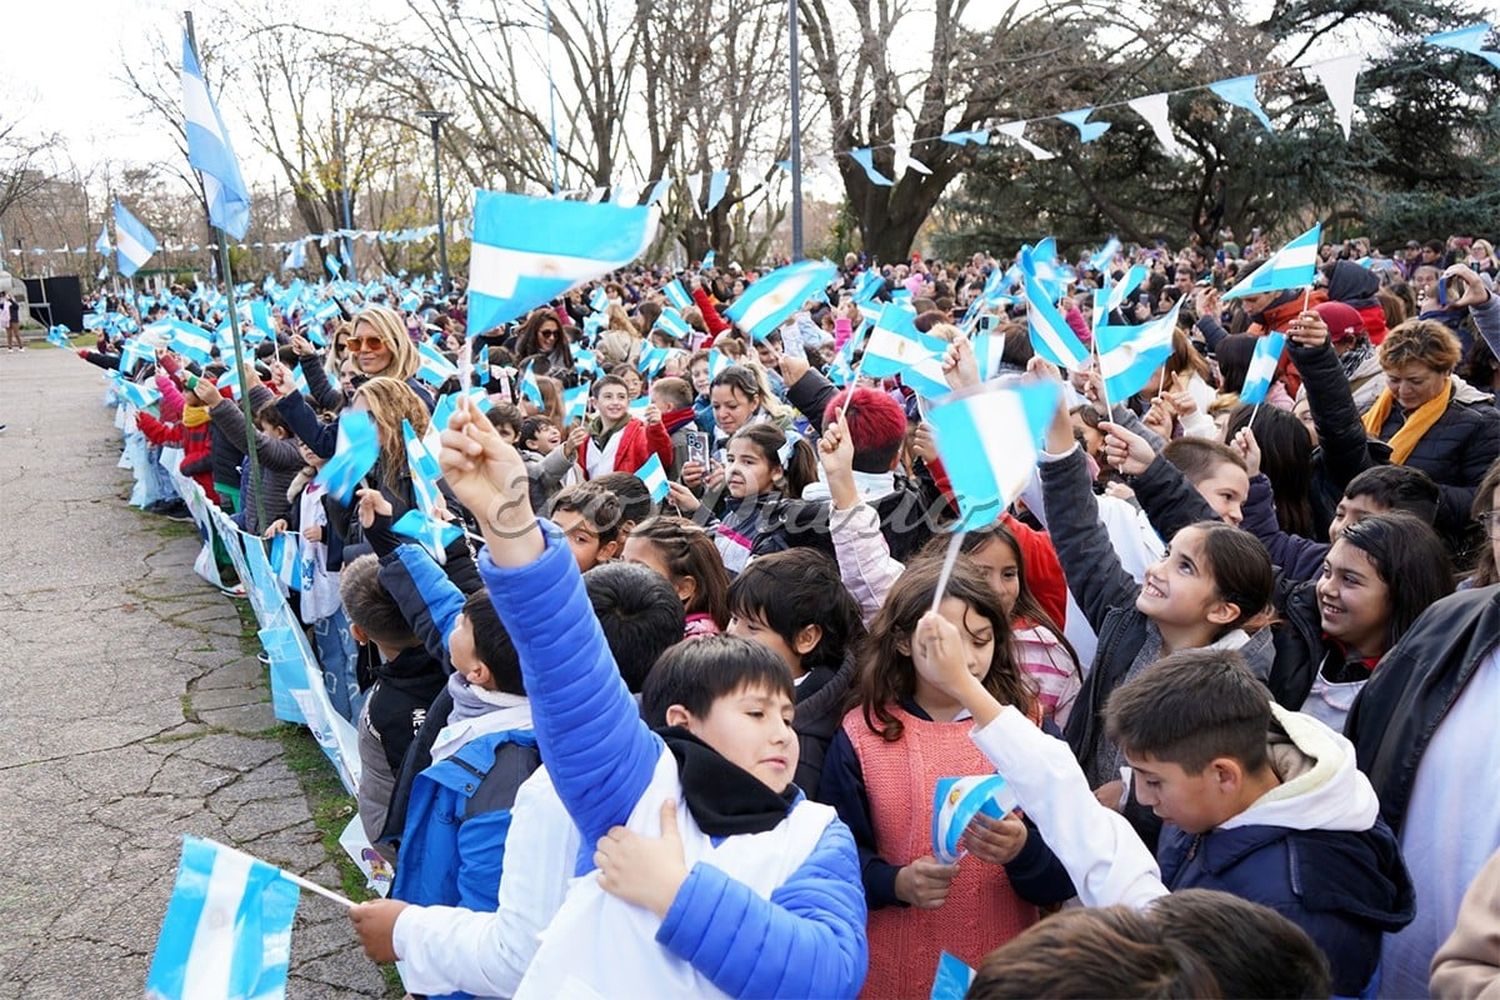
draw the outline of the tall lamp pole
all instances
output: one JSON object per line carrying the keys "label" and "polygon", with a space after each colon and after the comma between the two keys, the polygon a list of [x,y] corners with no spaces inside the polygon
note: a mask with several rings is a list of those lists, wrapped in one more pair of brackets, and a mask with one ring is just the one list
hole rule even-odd
{"label": "tall lamp pole", "polygon": [[802,174],[800,132],[800,75],[797,12],[797,0],[788,0],[788,30],[790,65],[790,153],[792,172],[791,237],[792,241],[791,256],[794,261],[803,259]]}
{"label": "tall lamp pole", "polygon": [[443,200],[440,161],[440,130],[442,124],[452,113],[429,109],[417,112],[418,116],[429,122],[434,148],[434,166],[439,246],[439,258],[441,273],[441,294],[446,297],[450,289],[450,284],[446,240],[446,229]]}

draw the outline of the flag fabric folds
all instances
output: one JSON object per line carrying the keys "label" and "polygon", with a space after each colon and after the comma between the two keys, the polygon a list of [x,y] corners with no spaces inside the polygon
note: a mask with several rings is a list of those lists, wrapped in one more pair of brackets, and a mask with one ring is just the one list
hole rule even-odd
{"label": "flag fabric folds", "polygon": [[181,80],[184,92],[185,128],[190,165],[201,174],[212,224],[237,240],[242,240],[248,230],[250,198],[221,115],[207,87],[189,37],[184,34]]}
{"label": "flag fabric folds", "polygon": [[680,311],[689,308],[694,304],[691,296],[686,290],[679,279],[674,279],[662,287],[662,292],[672,307]]}
{"label": "flag fabric folds", "polygon": [[166,336],[171,350],[187,357],[200,365],[208,365],[212,359],[213,336],[209,331],[180,319],[165,319],[149,325],[143,332]]}
{"label": "flag fabric folds", "polygon": [[701,263],[702,269],[706,270],[715,266],[716,260],[716,251],[710,248],[705,254]]}
{"label": "flag fabric folds", "polygon": [[111,247],[108,235],[108,223],[101,223],[101,231],[95,243],[95,251],[101,255],[107,255]]}
{"label": "flag fabric folds", "polygon": [[290,959],[292,926],[300,893],[297,885],[283,877],[280,870],[241,852],[211,841],[186,835],[172,893],[147,978],[145,992],[151,1000],[218,1000],[228,997],[266,998],[284,996]]}
{"label": "flag fabric folds", "polygon": [[562,400],[565,424],[570,424],[585,417],[587,410],[590,386],[585,383],[572,388],[564,389],[562,395]]}
{"label": "flag fabric folds", "polygon": [[1087,361],[1089,352],[1037,278],[1026,274],[1024,284],[1028,305],[1027,312],[1028,326],[1033,350],[1051,363],[1070,369],[1080,369]]}
{"label": "flag fabric folds", "polygon": [[1245,405],[1257,405],[1265,401],[1268,391],[1273,380],[1287,339],[1285,333],[1272,332],[1258,338],[1239,397],[1240,402]]}
{"label": "flag fabric folds", "polygon": [[669,306],[662,309],[654,328],[660,330],[675,340],[681,341],[690,337],[693,331],[691,327],[679,311]]}
{"label": "flag fabric folds", "polygon": [[1121,402],[1145,387],[1157,370],[1163,366],[1172,353],[1177,316],[1182,304],[1180,299],[1169,313],[1147,323],[1135,326],[1101,326],[1095,332],[1100,368],[1109,401]]}
{"label": "flag fabric folds", "polygon": [[525,370],[520,380],[520,390],[523,397],[529,400],[539,408],[545,409],[545,401],[543,397],[541,388],[534,370],[534,365],[528,365]]}
{"label": "flag fabric folds", "polygon": [[493,328],[566,293],[570,289],[629,264],[648,248],[657,231],[658,214],[655,208],[567,201],[478,190],[475,194],[470,272],[468,330],[471,335]]}
{"label": "flag fabric folds", "polygon": [[824,290],[837,277],[837,266],[825,260],[805,260],[779,268],[756,281],[726,310],[725,316],[758,342],[767,338],[808,301]]}
{"label": "flag fabric folds", "polygon": [[340,416],[336,451],[315,477],[315,482],[347,508],[350,504],[359,481],[376,465],[380,452],[374,424],[367,412],[346,409]]}
{"label": "flag fabric folds", "polygon": [[417,344],[420,358],[420,365],[415,377],[435,386],[439,386],[459,373],[457,367],[451,362],[429,341],[422,341]]}
{"label": "flag fabric folds", "polygon": [[635,472],[636,476],[644,483],[654,501],[659,503],[665,500],[669,492],[668,478],[659,457],[653,453]]}
{"label": "flag fabric folds", "polygon": [[[153,234],[141,223],[117,200],[114,205],[116,236],[117,269],[122,276],[131,277],[157,251],[158,243]],[[104,235],[101,231],[100,241],[104,241]]]}
{"label": "flag fabric folds", "polygon": [[968,531],[981,529],[994,522],[1019,493],[1034,472],[1041,440],[1057,406],[1060,388],[1053,382],[1038,382],[961,394],[928,409],[926,416],[935,433],[937,447],[950,478],[960,509],[960,518],[953,530]]}
{"label": "flag fabric folds", "polygon": [[1321,235],[1321,222],[1284,246],[1247,277],[1223,295],[1223,299],[1227,300],[1269,292],[1308,287],[1314,283]]}

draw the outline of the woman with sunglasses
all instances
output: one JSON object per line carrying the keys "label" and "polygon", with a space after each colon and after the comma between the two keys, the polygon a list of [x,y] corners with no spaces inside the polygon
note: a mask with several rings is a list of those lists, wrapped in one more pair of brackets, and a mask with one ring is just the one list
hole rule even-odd
{"label": "woman with sunglasses", "polygon": [[345,349],[355,360],[361,373],[367,378],[388,377],[404,382],[413,389],[430,413],[435,405],[430,390],[415,376],[421,364],[417,346],[408,333],[400,314],[384,306],[368,306],[355,317],[353,330],[345,342]]}
{"label": "woman with sunglasses", "polygon": [[533,311],[524,322],[516,341],[515,353],[518,358],[528,358],[538,354],[546,356],[546,364],[536,367],[536,375],[549,375],[555,371],[570,373],[575,369],[567,335],[556,311],[547,306]]}

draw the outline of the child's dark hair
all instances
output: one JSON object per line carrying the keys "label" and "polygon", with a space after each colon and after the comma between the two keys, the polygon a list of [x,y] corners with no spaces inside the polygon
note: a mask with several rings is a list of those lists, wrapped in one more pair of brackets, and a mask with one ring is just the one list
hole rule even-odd
{"label": "child's dark hair", "polygon": [[598,565],[583,576],[590,601],[622,678],[632,693],[638,693],[661,653],[682,638],[686,620],[683,606],[675,591],[667,581],[645,566],[621,562],[611,562]]}
{"label": "child's dark hair", "polygon": [[[1391,511],[1402,511],[1415,515],[1431,525],[1435,519],[1440,500],[1440,490],[1435,481],[1424,471],[1409,466],[1379,465],[1365,470],[1353,477],[1345,488],[1343,496],[1350,499],[1366,497]],[[1500,473],[1495,480],[1500,483]]]}
{"label": "child's dark hair", "polygon": [[848,651],[854,651],[865,632],[859,607],[842,581],[837,564],[829,556],[814,548],[798,547],[754,559],[729,585],[728,604],[732,617],[759,621],[771,629],[790,647],[795,648],[797,634],[812,624],[822,632],[816,645],[803,656],[803,665],[810,670],[822,665],[837,669]]}
{"label": "child's dark hair", "polygon": [[1225,444],[1204,438],[1184,437],[1170,442],[1160,453],[1194,486],[1213,475],[1224,464],[1231,464],[1244,471],[1248,471],[1244,458]]}
{"label": "child's dark hair", "polygon": [[1407,512],[1391,512],[1367,517],[1345,527],[1334,543],[1352,546],[1365,554],[1388,589],[1389,601],[1386,648],[1393,647],[1427,607],[1454,592],[1454,579],[1446,546],[1427,523]]}
{"label": "child's dark hair", "polygon": [[621,506],[622,525],[627,533],[630,527],[651,516],[656,508],[649,489],[639,477],[631,473],[613,472],[595,477],[590,483],[612,494]]}
{"label": "child's dark hair", "polygon": [[[891,709],[915,697],[917,676],[909,648],[918,621],[930,608],[943,563],[934,557],[913,561],[892,587],[871,625],[863,648],[860,678],[854,697],[866,725],[889,743],[901,739],[904,727]],[[986,690],[1000,702],[1030,713],[1036,698],[1029,680],[1020,670],[1012,651],[1010,623],[1002,611],[999,597],[977,566],[966,557],[958,558],[945,588],[945,598],[956,598],[987,623],[993,634],[993,651],[989,670],[982,683]]]}
{"label": "child's dark hair", "polygon": [[772,468],[781,472],[773,481],[783,496],[795,499],[800,498],[805,487],[816,480],[818,475],[817,459],[811,445],[798,434],[790,443],[790,459],[783,457],[789,444],[787,434],[770,421],[761,421],[741,427],[730,440],[746,440],[753,444]]}
{"label": "child's dark hair", "polygon": [[292,436],[292,430],[277,406],[275,400],[269,400],[258,408],[254,414],[255,421],[264,427],[279,429],[289,436]]}
{"label": "child's dark hair", "polygon": [[381,583],[379,578],[380,568],[379,558],[373,554],[365,554],[344,565],[339,576],[339,588],[340,598],[350,622],[361,629],[373,642],[390,647],[408,647],[417,641],[398,603]]}
{"label": "child's dark hair", "polygon": [[515,440],[521,440],[522,422],[522,416],[517,406],[507,402],[497,402],[485,414],[492,426],[499,430],[506,428],[510,429]]}
{"label": "child's dark hair", "polygon": [[521,420],[519,432],[516,441],[523,446],[529,446],[529,442],[533,441],[546,428],[555,426],[549,418],[541,415],[535,415]]}
{"label": "child's dark hair", "polygon": [[717,634],[679,642],[664,652],[646,681],[641,700],[642,717],[651,728],[663,728],[667,709],[679,704],[697,719],[706,718],[716,701],[744,690],[763,690],[782,694],[795,702],[795,686],[789,667],[777,654],[761,644],[739,637]]}
{"label": "child's dark hair", "polygon": [[[960,553],[971,556],[992,542],[1003,544],[1010,550],[1016,565],[1018,592],[1011,616],[1012,622],[1024,623],[1024,628],[1039,625],[1048,629],[1067,652],[1073,663],[1074,672],[1081,676],[1081,668],[1076,650],[1064,634],[1064,630],[1041,605],[1029,585],[1024,554],[1016,536],[1003,522],[997,520],[987,527],[968,532],[960,545]],[[948,543],[948,536],[934,536],[924,551],[924,555],[940,557]]]}
{"label": "child's dark hair", "polygon": [[601,544],[608,544],[617,538],[624,520],[622,506],[619,499],[611,492],[601,487],[594,481],[565,488],[554,497],[548,507],[549,518],[561,512],[578,513],[595,529]]}
{"label": "child's dark hair", "polygon": [[1226,997],[1255,997],[1270,1000],[1311,1000],[1332,994],[1328,959],[1306,931],[1276,911],[1223,891],[1185,888],[1156,898],[1145,913],[1166,940],[1182,943],[1206,960]]}
{"label": "child's dark hair", "polygon": [[472,630],[476,657],[488,668],[499,691],[522,696],[526,693],[516,650],[495,609],[487,590],[481,589],[469,595],[464,604],[463,613]]}
{"label": "child's dark hair", "polygon": [[1252,773],[1268,765],[1267,735],[1272,718],[1270,693],[1251,672],[1238,652],[1218,649],[1194,649],[1171,654],[1111,693],[1104,711],[1107,737],[1127,754],[1179,765],[1187,774],[1199,774],[1216,758],[1232,758]]}
{"label": "child's dark hair", "polygon": [[649,542],[657,551],[672,577],[669,581],[675,588],[677,581],[690,577],[694,584],[693,595],[683,604],[686,615],[707,614],[720,630],[727,627],[730,615],[728,594],[730,590],[729,577],[717,548],[708,533],[700,525],[681,517],[659,516],[645,519],[631,527],[631,538]]}
{"label": "child's dark hair", "polygon": [[1221,599],[1236,606],[1239,612],[1236,618],[1222,629],[1224,633],[1244,626],[1266,613],[1275,585],[1275,570],[1265,546],[1251,534],[1221,521],[1199,521],[1180,530],[1197,530],[1202,537],[1203,556],[1207,565],[1198,568],[1211,576]]}
{"label": "child's dark hair", "polygon": [[875,388],[858,387],[840,393],[831,398],[824,411],[825,426],[834,422],[842,408],[846,428],[854,448],[853,468],[857,471],[872,473],[890,472],[906,440],[907,424],[905,411],[891,396]]}
{"label": "child's dark hair", "polygon": [[1290,413],[1273,406],[1256,407],[1240,406],[1231,415],[1226,425],[1225,437],[1228,441],[1245,426],[1250,426],[1261,453],[1260,470],[1271,482],[1278,523],[1282,531],[1307,537],[1316,537],[1324,525],[1316,525],[1311,501],[1313,446],[1311,437],[1303,423]]}
{"label": "child's dark hair", "polygon": [[611,372],[597,379],[591,386],[590,395],[597,400],[603,388],[610,386],[615,386],[629,392],[629,387],[624,378]]}
{"label": "child's dark hair", "polygon": [[1215,359],[1218,365],[1220,377],[1219,392],[1238,395],[1242,390],[1252,356],[1259,338],[1248,334],[1235,334],[1226,337],[1219,344],[1215,352]]}
{"label": "child's dark hair", "polygon": [[1179,941],[1167,939],[1154,921],[1127,906],[1117,905],[1066,910],[1033,925],[984,957],[966,994],[966,1000],[1026,1000],[1039,996],[1067,1000],[1102,997],[1132,997],[1147,1000],[1211,1000],[1229,995],[1222,991],[1206,959]]}

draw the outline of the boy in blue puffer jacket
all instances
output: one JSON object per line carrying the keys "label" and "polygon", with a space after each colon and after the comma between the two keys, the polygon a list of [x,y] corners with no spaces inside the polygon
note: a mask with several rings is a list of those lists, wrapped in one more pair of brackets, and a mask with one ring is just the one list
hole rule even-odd
{"label": "boy in blue puffer jacket", "polygon": [[674,705],[661,737],[648,730],[616,670],[566,542],[530,511],[525,467],[518,454],[464,403],[443,435],[444,477],[470,509],[481,512],[487,547],[480,561],[487,588],[519,654],[537,736],[558,793],[586,840],[596,844],[594,877],[576,880],[519,987],[517,998],[572,993],[671,996],[855,996],[866,969],[865,911],[853,838],[831,810],[807,800],[791,781],[798,760],[789,677],[780,661],[754,658],[754,647],[730,642],[723,669],[738,671],[739,686],[704,705]]}

